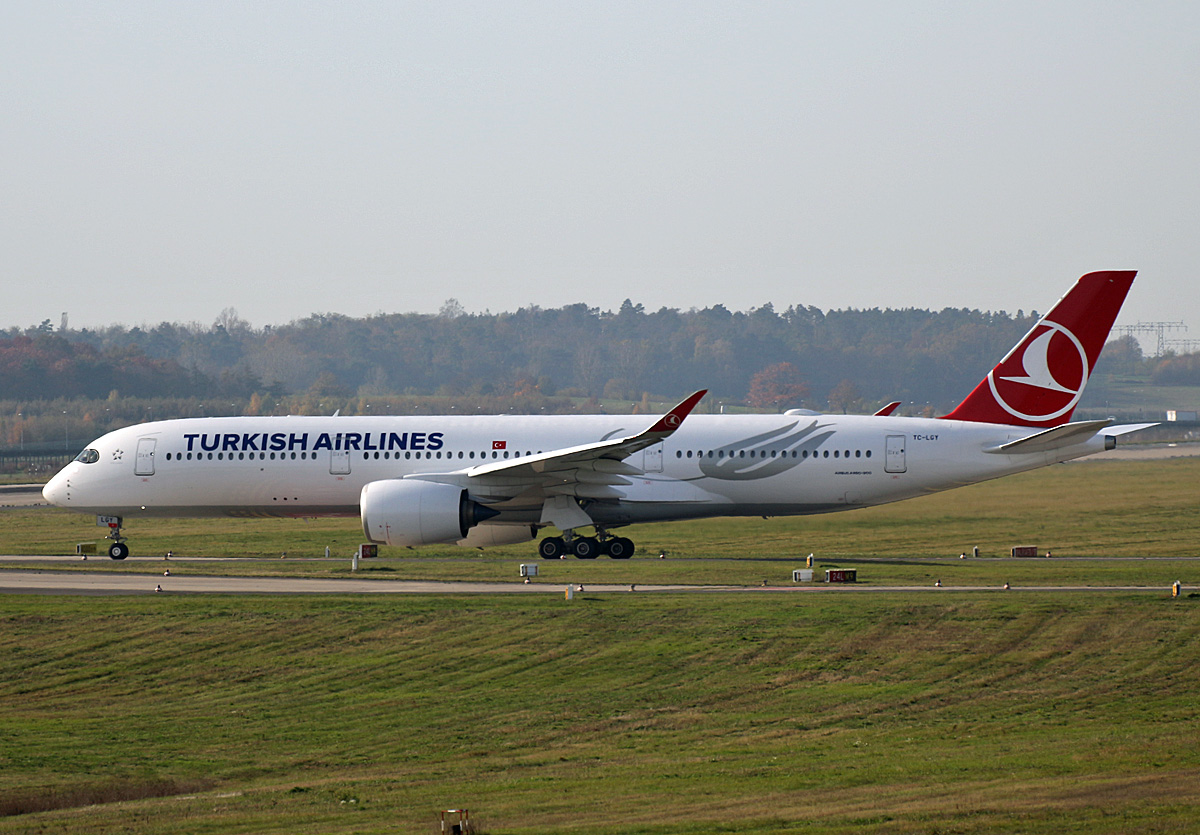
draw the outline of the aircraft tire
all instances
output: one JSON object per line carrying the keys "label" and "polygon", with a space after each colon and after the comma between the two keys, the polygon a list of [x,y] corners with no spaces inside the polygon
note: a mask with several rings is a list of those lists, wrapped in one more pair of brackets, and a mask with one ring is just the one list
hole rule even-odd
{"label": "aircraft tire", "polygon": [[129,547],[124,543],[117,542],[109,546],[108,553],[111,559],[119,561],[125,559],[129,553]]}
{"label": "aircraft tire", "polygon": [[607,544],[607,552],[609,557],[613,559],[629,559],[632,555],[634,551],[634,543],[628,538],[621,537],[610,540]]}
{"label": "aircraft tire", "polygon": [[581,537],[574,540],[571,544],[571,550],[575,557],[579,559],[594,559],[598,557],[600,552],[600,543],[595,537]]}
{"label": "aircraft tire", "polygon": [[539,556],[544,559],[559,559],[566,553],[566,546],[564,540],[560,537],[547,537],[539,542],[538,547]]}

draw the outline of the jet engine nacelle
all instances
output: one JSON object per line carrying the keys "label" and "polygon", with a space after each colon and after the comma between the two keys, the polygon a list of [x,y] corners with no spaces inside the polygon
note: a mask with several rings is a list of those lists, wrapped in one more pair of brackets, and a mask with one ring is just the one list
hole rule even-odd
{"label": "jet engine nacelle", "polygon": [[466,538],[473,525],[499,514],[470,499],[465,489],[453,485],[409,479],[370,482],[363,487],[360,496],[360,513],[365,536],[373,542],[402,546],[416,546],[439,543],[453,543]]}

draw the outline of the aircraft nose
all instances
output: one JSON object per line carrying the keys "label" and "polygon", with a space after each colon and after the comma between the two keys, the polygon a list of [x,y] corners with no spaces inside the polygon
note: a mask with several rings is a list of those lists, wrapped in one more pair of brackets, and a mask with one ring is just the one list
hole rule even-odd
{"label": "aircraft nose", "polygon": [[42,493],[45,500],[53,505],[60,506],[64,506],[68,500],[69,484],[67,476],[62,471],[49,480],[43,488]]}

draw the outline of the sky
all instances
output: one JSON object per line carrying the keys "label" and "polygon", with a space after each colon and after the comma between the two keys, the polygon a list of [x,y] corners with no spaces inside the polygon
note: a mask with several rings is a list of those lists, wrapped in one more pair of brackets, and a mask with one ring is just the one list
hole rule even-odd
{"label": "sky", "polygon": [[1200,4],[1193,2],[592,2],[105,2],[0,2],[0,329],[68,318],[71,327],[213,321],[228,307],[258,328],[322,313],[436,312],[451,297],[472,313],[584,304],[613,311],[627,298],[654,309],[789,307],[1047,310],[1085,271],[1136,268],[1140,273],[1118,323],[1182,321],[1192,329],[1169,335],[1200,340],[1200,95]]}

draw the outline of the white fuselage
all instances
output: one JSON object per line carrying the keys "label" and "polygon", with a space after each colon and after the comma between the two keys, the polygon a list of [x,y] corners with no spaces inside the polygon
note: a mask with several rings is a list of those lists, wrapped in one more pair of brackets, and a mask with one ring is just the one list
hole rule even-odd
{"label": "white fuselage", "polygon": [[[357,516],[360,491],[368,483],[422,473],[450,473],[491,462],[522,457],[635,433],[648,422],[646,416],[287,417],[184,418],[143,424],[110,432],[91,444],[88,452],[49,481],[43,493],[51,503],[82,512],[120,516]],[[611,526],[658,520],[737,515],[800,515],[880,504],[994,478],[1102,451],[1103,435],[1047,452],[1007,454],[986,451],[1030,433],[1022,427],[922,418],[818,415],[692,415],[667,439],[624,460],[642,472],[604,494],[595,493],[577,472],[577,495],[596,523]],[[493,505],[500,513],[488,524],[538,523],[542,499],[524,501],[519,494]]]}

